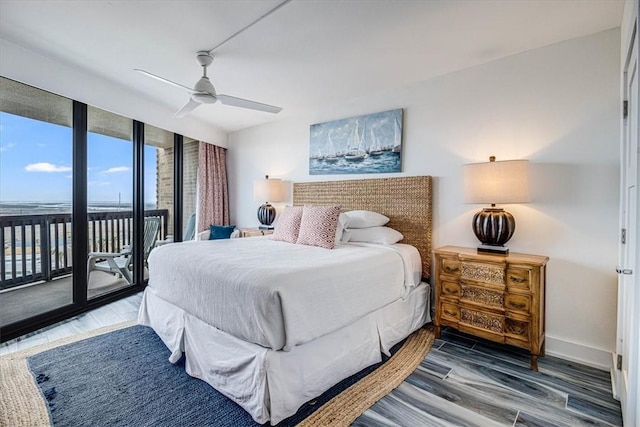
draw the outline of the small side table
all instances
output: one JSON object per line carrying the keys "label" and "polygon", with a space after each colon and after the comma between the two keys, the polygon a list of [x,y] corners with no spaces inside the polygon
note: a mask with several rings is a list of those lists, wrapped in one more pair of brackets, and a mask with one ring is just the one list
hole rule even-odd
{"label": "small side table", "polygon": [[268,235],[273,234],[274,230],[272,229],[260,229],[256,227],[257,228],[244,228],[240,229],[240,237],[244,238],[245,237],[252,237]]}
{"label": "small side table", "polygon": [[513,253],[507,255],[479,254],[475,248],[447,246],[435,250],[435,296],[436,306],[434,322],[436,335],[438,338],[442,326],[449,326],[466,333],[500,343],[511,345],[529,350],[531,357],[531,370],[538,371],[537,358],[545,355],[545,305],[546,265],[549,259],[545,256]]}

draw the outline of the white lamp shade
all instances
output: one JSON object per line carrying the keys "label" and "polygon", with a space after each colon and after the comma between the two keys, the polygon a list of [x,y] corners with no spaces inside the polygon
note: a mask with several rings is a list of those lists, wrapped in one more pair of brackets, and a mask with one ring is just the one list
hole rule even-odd
{"label": "white lamp shade", "polygon": [[285,200],[284,187],[282,180],[278,179],[263,179],[254,181],[254,200],[262,202],[279,202]]}
{"label": "white lamp shade", "polygon": [[508,161],[496,161],[463,165],[464,198],[466,203],[487,204],[499,204],[522,203],[528,202],[530,197],[529,192],[528,166],[530,162],[526,160],[512,160]]}

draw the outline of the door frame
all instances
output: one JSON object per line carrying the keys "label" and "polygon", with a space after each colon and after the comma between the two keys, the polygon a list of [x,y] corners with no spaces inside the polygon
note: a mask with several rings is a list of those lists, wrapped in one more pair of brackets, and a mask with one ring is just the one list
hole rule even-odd
{"label": "door frame", "polygon": [[[628,240],[621,236],[619,247],[619,273],[623,270],[627,270],[626,274],[619,274],[618,287],[618,300],[616,354],[612,375],[614,395],[621,400],[622,412],[624,425],[640,425],[640,413],[637,407],[640,389],[640,273],[640,249],[637,228],[640,223],[640,217],[637,203],[640,195],[638,167],[640,166],[636,147],[634,164],[629,167],[629,145],[633,134],[637,145],[640,134],[638,127],[638,111],[640,92],[638,88],[638,48],[639,40],[638,29],[639,1],[635,0],[626,4],[629,8],[623,16],[621,48],[621,77],[623,108],[628,110],[628,114],[621,120],[620,222],[622,230],[628,228],[627,224],[633,224]],[[629,71],[635,71],[635,89],[630,93]],[[629,197],[630,186],[634,187]],[[635,102],[629,102],[634,96]]]}

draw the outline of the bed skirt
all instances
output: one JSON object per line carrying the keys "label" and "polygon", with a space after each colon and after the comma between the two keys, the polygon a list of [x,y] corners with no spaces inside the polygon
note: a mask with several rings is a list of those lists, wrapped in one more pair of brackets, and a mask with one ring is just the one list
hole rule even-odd
{"label": "bed skirt", "polygon": [[185,353],[187,373],[206,382],[242,407],[259,423],[270,421],[272,426],[292,415],[306,402],[320,395],[343,379],[381,360],[381,353],[388,354],[390,348],[430,320],[430,288],[428,284],[421,284],[413,289],[407,296],[369,314],[345,327],[287,351],[276,351],[239,339],[212,326],[157,296],[149,286],[144,292],[137,323],[152,327],[171,352],[170,362],[175,363]]}

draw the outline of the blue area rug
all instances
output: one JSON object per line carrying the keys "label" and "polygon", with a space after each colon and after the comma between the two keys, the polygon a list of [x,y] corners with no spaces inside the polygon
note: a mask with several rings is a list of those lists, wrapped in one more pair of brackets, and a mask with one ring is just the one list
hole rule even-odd
{"label": "blue area rug", "polygon": [[[53,426],[81,426],[98,425],[121,426],[227,426],[239,427],[259,425],[242,408],[202,381],[185,374],[184,359],[174,365],[167,362],[170,352],[151,328],[140,326],[134,326],[45,351],[27,358],[28,365],[48,404]],[[383,361],[364,370],[344,380],[313,401],[304,405],[295,415],[281,422],[278,426],[295,426],[332,398],[382,365]],[[394,347],[392,353],[401,347],[401,343]]]}

